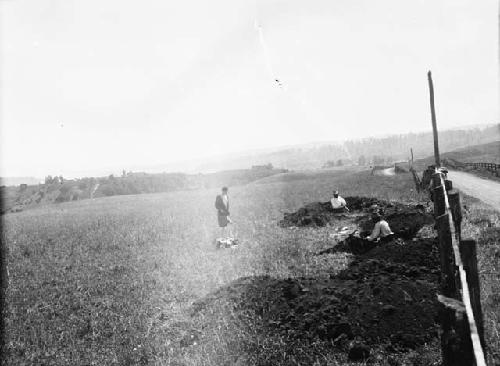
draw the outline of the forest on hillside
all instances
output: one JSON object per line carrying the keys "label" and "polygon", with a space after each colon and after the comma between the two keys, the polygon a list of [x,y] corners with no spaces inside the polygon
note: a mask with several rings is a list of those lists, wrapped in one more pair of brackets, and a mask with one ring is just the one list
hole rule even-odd
{"label": "forest on hillside", "polygon": [[[415,159],[424,158],[433,154],[433,139],[432,132],[390,135],[386,137],[375,137],[345,141],[341,143],[323,143],[305,147],[300,146],[281,149],[271,152],[252,154],[222,160],[210,161],[200,164],[196,167],[199,171],[210,170],[235,169],[239,167],[270,162],[274,165],[289,169],[304,169],[319,168],[326,166],[338,165],[339,159],[342,165],[356,164],[367,165],[390,164],[397,161],[408,160],[410,156],[410,149],[413,149]],[[500,140],[500,124],[483,127],[440,131],[439,139],[440,151],[445,152],[469,146],[488,143]]]}
{"label": "forest on hillside", "polygon": [[[379,155],[396,160],[404,160],[408,158],[410,154],[411,147],[416,158],[428,156],[433,153],[433,141],[432,132],[427,133],[412,133],[389,136],[384,138],[369,138],[360,140],[344,142],[344,146],[349,155],[357,159],[363,155],[369,159],[375,156]],[[450,130],[441,132],[439,136],[439,142],[440,150],[445,152],[472,145],[478,145],[495,141],[500,140],[500,126],[499,124],[482,129],[477,128],[466,130]]]}

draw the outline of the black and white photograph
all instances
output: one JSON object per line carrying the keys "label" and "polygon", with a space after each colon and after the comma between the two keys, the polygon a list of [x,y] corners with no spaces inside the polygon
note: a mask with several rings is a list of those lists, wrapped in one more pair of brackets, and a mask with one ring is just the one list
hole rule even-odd
{"label": "black and white photograph", "polygon": [[0,366],[47,366],[500,366],[500,0],[0,0]]}

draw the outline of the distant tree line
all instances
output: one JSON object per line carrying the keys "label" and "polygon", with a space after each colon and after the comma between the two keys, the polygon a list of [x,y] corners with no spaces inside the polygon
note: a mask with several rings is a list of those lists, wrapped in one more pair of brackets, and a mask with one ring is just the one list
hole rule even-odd
{"label": "distant tree line", "polygon": [[207,174],[195,174],[173,173],[150,174],[141,172],[127,172],[123,170],[121,176],[110,175],[106,177],[88,177],[77,179],[65,179],[61,176],[45,176],[45,183],[38,186],[32,186],[28,192],[24,193],[25,189],[19,190],[18,202],[39,203],[44,199],[48,202],[61,202],[106,196],[167,192],[190,189],[207,188],[219,188],[224,185],[231,186],[245,184],[270,175],[286,172],[287,170],[274,168],[271,163],[259,166],[253,166],[252,169],[230,170]]}
{"label": "distant tree line", "polygon": [[[277,166],[285,167],[291,169],[302,169],[319,168],[332,161],[336,164],[340,158],[344,165],[354,164],[367,165],[387,165],[399,161],[406,161],[409,157],[411,148],[413,148],[415,159],[424,158],[433,155],[433,143],[432,132],[390,135],[386,137],[365,138],[341,142],[310,146],[302,146],[284,149],[262,154],[236,158],[230,161],[233,166],[251,165],[265,161]],[[487,143],[500,140],[500,126],[496,124],[489,127],[455,130],[441,130],[439,136],[440,148],[442,152],[449,151],[466,146]],[[430,121],[427,122],[430,130]],[[209,164],[206,168],[210,168]]]}
{"label": "distant tree line", "polygon": [[61,176],[57,176],[51,177],[53,176],[49,175],[47,176],[46,176],[44,181],[46,185],[55,184],[62,184],[64,183],[64,179],[62,175]]}
{"label": "distant tree line", "polygon": [[166,173],[164,174],[156,174],[140,175],[136,176],[131,174],[120,177],[115,177],[111,175],[106,179],[99,179],[99,187],[98,192],[102,195],[107,196],[133,194],[165,192],[187,188],[188,179],[186,174],[180,173]]}
{"label": "distant tree line", "polygon": [[[324,162],[323,167],[341,166],[341,161],[345,165],[347,161],[356,162],[359,166],[370,165],[389,165],[399,161],[406,161],[409,157],[409,152],[412,147],[415,158],[422,158],[433,154],[433,140],[431,132],[413,133],[396,135],[380,138],[369,138],[347,141],[342,144],[326,145],[302,151],[303,161],[313,160],[315,156]],[[449,130],[440,132],[440,148],[441,152],[454,150],[466,146],[486,143],[500,139],[500,125],[480,129],[478,128],[465,130]]]}

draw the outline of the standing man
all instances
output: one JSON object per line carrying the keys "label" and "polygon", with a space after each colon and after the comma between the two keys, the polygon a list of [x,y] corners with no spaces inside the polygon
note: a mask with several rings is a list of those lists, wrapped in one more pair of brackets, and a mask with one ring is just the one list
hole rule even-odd
{"label": "standing man", "polygon": [[333,193],[333,197],[331,201],[332,208],[334,212],[340,212],[349,211],[345,199],[340,196],[338,191],[334,191]]}
{"label": "standing man", "polygon": [[216,196],[215,207],[217,211],[218,224],[221,229],[221,236],[223,237],[225,233],[225,229],[230,222],[231,224],[229,209],[228,188],[223,186],[222,190],[222,194]]}

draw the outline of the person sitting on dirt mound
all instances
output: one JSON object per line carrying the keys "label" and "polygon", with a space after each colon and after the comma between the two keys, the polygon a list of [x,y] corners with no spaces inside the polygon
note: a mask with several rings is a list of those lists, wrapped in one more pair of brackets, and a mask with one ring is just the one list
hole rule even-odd
{"label": "person sitting on dirt mound", "polygon": [[374,213],[372,216],[372,220],[375,224],[371,234],[365,239],[369,241],[374,241],[378,239],[385,241],[389,240],[395,235],[390,228],[388,223],[382,217],[379,213]]}
{"label": "person sitting on dirt mound", "polygon": [[338,191],[334,191],[333,193],[333,197],[331,201],[332,208],[334,212],[340,212],[349,211],[345,199],[340,196],[339,195]]}

